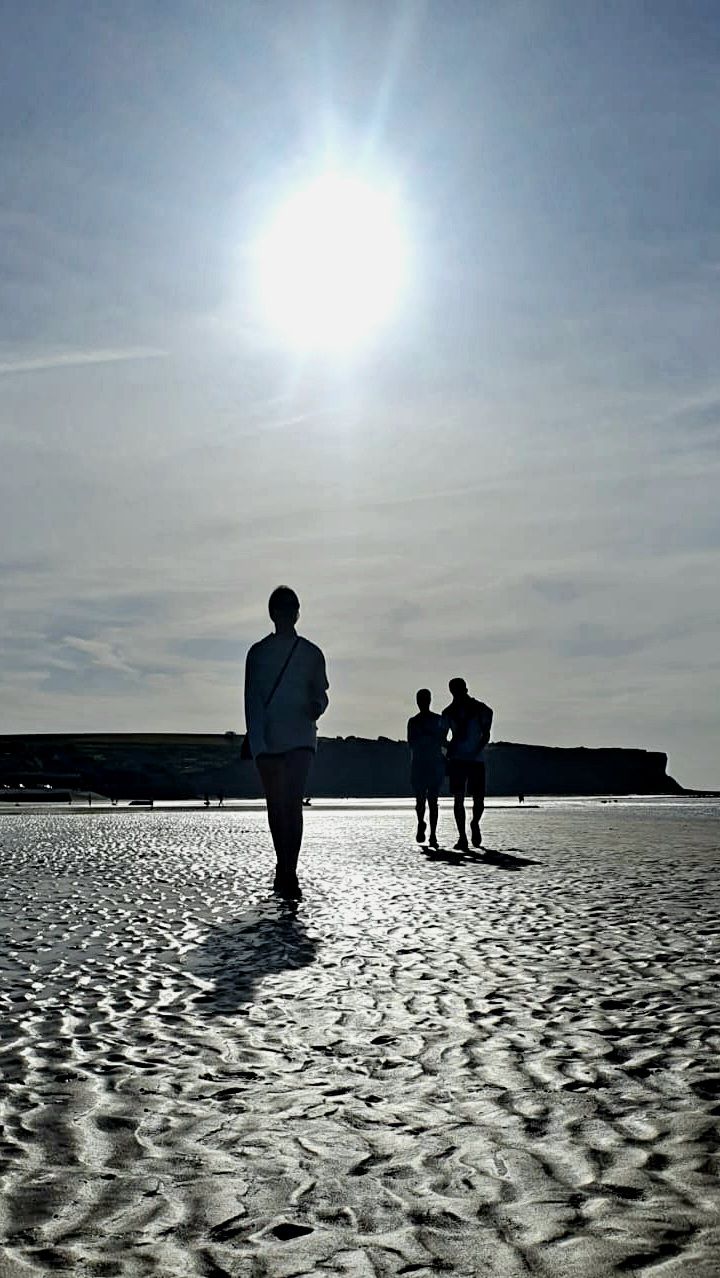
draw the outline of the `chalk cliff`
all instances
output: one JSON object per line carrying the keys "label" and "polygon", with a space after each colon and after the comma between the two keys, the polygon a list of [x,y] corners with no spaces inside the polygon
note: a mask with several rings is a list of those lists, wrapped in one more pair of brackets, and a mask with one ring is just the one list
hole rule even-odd
{"label": "chalk cliff", "polygon": [[[120,798],[189,798],[222,793],[227,797],[257,797],[260,792],[254,767],[239,758],[240,739],[222,735],[164,734],[0,735],[0,785],[42,785],[88,790]],[[499,742],[488,747],[488,793],[492,795],[543,794],[681,794],[682,789],[667,772],[667,755],[636,749],[559,748]],[[350,738],[321,738],[309,785],[310,794],[319,797],[397,797],[409,795],[409,757],[405,743],[381,737],[377,740]]]}

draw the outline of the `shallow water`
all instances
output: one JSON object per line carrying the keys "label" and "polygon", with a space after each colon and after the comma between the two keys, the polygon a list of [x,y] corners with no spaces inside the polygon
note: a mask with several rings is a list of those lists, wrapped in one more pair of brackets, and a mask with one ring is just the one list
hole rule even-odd
{"label": "shallow water", "polygon": [[[629,799],[616,804],[553,799],[537,809],[496,807],[485,815],[486,860],[418,850],[407,803],[309,809],[301,872],[306,897],[294,912],[269,894],[271,858],[262,810],[25,812],[0,818],[2,926],[0,1042],[3,1204],[0,1219],[0,1277],[47,1273],[149,1275],[433,1274],[444,1266],[459,1274],[600,1276],[630,1272],[710,1278],[720,1261],[718,1201],[720,899],[717,801]],[[446,805],[440,831],[452,844],[452,819]]]}

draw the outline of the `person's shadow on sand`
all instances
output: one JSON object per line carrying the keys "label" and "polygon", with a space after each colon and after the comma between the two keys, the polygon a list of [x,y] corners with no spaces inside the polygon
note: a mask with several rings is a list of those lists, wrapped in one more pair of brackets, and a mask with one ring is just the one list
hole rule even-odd
{"label": "person's shadow on sand", "polygon": [[254,1002],[257,983],[266,975],[308,966],[315,961],[318,943],[307,935],[304,924],[297,916],[297,907],[272,900],[259,905],[231,923],[216,927],[194,954],[192,965],[194,973],[204,981],[212,981],[212,986],[192,1000],[196,1009],[211,1014],[227,1014],[237,1011],[247,1012],[246,1006]]}
{"label": "person's shadow on sand", "polygon": [[445,849],[432,849],[424,846],[419,849],[428,860],[457,866],[470,863],[487,864],[509,871],[519,871],[528,866],[542,864],[540,861],[487,848],[472,850],[466,853],[454,850],[450,851]]}

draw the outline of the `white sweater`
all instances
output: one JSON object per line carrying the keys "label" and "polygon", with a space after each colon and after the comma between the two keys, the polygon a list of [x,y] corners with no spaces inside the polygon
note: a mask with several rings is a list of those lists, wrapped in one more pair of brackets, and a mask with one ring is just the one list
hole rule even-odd
{"label": "white sweater", "polygon": [[328,706],[325,658],[320,648],[301,636],[267,710],[265,704],[284,662],[295,641],[295,637],[282,638],[273,633],[252,646],[247,653],[245,669],[245,716],[250,748],[253,758],[262,753],[276,754],[299,748],[317,749],[316,720]]}

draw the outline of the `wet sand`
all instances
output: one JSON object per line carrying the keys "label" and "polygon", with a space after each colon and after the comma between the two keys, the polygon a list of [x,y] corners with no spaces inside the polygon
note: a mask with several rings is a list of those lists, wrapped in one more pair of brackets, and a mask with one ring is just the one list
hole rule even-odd
{"label": "wet sand", "polygon": [[262,812],[40,813],[0,818],[3,937],[0,959],[1,1278],[50,1273],[132,1277],[344,1275],[357,1278],[402,1274],[598,1278],[616,1274],[708,1278],[720,1269],[719,1052],[720,901],[717,810],[665,807],[489,812],[486,861],[418,850],[407,811],[307,811],[302,873],[305,897],[295,912],[271,898],[271,854]]}

